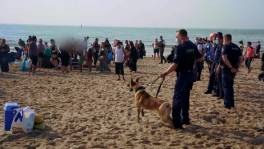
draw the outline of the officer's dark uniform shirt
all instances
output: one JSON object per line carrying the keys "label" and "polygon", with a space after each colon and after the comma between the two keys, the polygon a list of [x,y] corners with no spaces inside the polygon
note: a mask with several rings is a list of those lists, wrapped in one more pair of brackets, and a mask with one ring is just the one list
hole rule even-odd
{"label": "officer's dark uniform shirt", "polygon": [[[234,68],[238,68],[239,66],[240,56],[242,56],[242,54],[241,50],[236,44],[232,43],[228,44],[230,45],[225,45],[223,48],[222,55],[227,55],[227,58],[231,64]],[[224,67],[224,69],[229,70],[231,69],[223,63]]]}
{"label": "officer's dark uniform shirt", "polygon": [[178,65],[177,68],[177,72],[181,72],[192,71],[194,69],[194,65],[196,60],[202,57],[202,56],[199,52],[196,45],[191,42],[192,41],[188,41],[178,46],[177,49],[174,54],[174,58],[173,62]]}

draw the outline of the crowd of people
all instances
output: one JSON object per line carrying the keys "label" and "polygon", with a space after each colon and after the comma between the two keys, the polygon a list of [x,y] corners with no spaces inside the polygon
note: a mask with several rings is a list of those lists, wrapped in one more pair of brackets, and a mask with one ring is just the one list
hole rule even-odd
{"label": "crowd of people", "polygon": [[[62,72],[65,73],[69,72],[69,67],[71,70],[78,67],[82,71],[85,67],[91,72],[94,67],[96,71],[105,72],[111,72],[110,66],[112,61],[115,65],[115,69],[118,76],[118,80],[120,80],[120,75],[122,75],[124,80],[124,66],[126,66],[131,70],[129,71],[137,72],[137,63],[138,59],[143,59],[146,54],[145,46],[142,40],[136,40],[135,42],[126,40],[124,43],[119,40],[114,40],[112,45],[107,38],[103,42],[99,43],[99,39],[96,37],[94,41],[90,46],[88,42],[89,37],[85,37],[83,41],[72,39],[68,39],[63,42],[58,47],[54,39],[51,39],[49,43],[37,38],[36,36],[29,36],[26,42],[19,38],[18,45],[20,47],[15,47],[16,51],[16,59],[23,61],[30,60],[31,65],[29,72],[36,73],[37,68],[50,68],[61,69]],[[8,60],[6,60],[7,56],[10,51],[9,47],[6,43],[5,39],[2,39],[1,42],[0,56],[2,72],[8,72],[9,70]]]}

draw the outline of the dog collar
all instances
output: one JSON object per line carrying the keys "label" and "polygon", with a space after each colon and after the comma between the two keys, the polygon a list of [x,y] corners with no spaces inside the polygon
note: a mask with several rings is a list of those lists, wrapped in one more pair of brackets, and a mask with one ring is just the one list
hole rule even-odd
{"label": "dog collar", "polygon": [[136,93],[140,91],[144,91],[145,89],[146,88],[142,86],[138,88],[135,90]]}

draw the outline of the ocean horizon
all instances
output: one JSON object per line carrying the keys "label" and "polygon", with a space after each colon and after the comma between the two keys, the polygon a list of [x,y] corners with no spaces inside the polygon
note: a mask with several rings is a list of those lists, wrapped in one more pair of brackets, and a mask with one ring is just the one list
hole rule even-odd
{"label": "ocean horizon", "polygon": [[[125,40],[142,40],[146,47],[147,55],[151,55],[153,52],[151,45],[155,38],[159,38],[159,36],[163,36],[166,42],[166,55],[170,52],[171,47],[176,44],[175,37],[175,33],[178,28],[147,27],[120,27],[112,26],[108,27],[98,26],[75,25],[77,26],[69,25],[40,25],[18,24],[0,24],[0,38],[5,38],[10,47],[14,47],[17,46],[17,42],[20,38],[26,40],[29,35],[35,35],[45,41],[49,41],[51,39],[55,39],[59,44],[61,40],[71,37],[78,39],[82,39],[87,36],[90,36],[89,43],[92,43],[95,38],[99,38],[99,42],[103,42],[106,37],[112,42],[115,38],[124,41]],[[200,28],[186,28],[188,32],[190,39],[194,41],[196,37],[208,37],[210,33],[219,31],[224,33],[224,34],[228,33],[232,34],[234,43],[238,43],[241,39],[245,42],[249,41],[254,42],[260,41],[263,45],[264,37],[264,29],[234,29]]]}

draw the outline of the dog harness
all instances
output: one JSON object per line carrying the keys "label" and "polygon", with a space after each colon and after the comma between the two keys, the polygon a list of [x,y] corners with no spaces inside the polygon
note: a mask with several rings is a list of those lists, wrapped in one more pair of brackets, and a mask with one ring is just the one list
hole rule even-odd
{"label": "dog harness", "polygon": [[138,88],[135,90],[135,93],[139,93],[143,91],[145,91],[145,87],[142,86]]}

